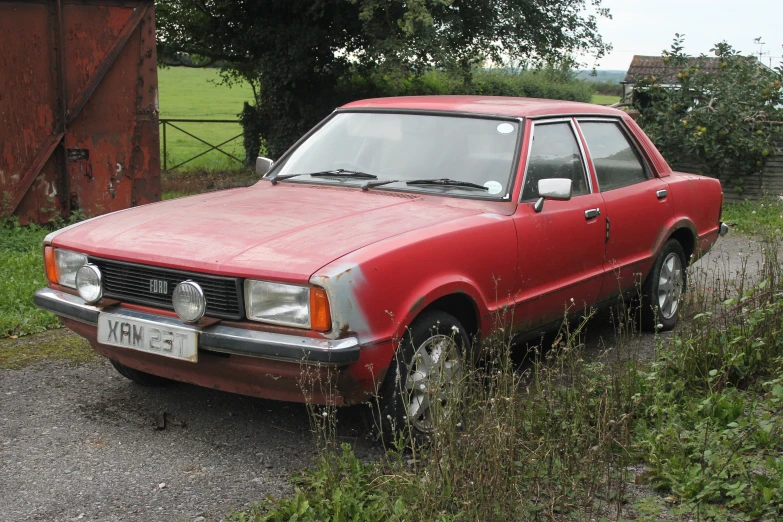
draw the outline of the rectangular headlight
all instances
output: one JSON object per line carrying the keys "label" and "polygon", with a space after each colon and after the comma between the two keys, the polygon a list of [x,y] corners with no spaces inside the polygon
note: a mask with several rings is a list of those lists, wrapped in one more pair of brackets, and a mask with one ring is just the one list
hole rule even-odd
{"label": "rectangular headlight", "polygon": [[310,328],[310,287],[264,281],[252,280],[246,280],[244,285],[246,314],[248,319],[258,321],[281,325],[305,328]]}
{"label": "rectangular headlight", "polygon": [[57,281],[60,285],[72,288],[76,287],[75,282],[76,272],[87,263],[87,257],[86,255],[63,249],[54,248],[54,258],[55,268],[57,275]]}

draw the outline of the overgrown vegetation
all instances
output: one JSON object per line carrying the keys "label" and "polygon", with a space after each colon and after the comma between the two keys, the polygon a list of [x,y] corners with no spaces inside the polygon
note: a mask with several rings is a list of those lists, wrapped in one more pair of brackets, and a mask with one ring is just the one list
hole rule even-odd
{"label": "overgrown vegetation", "polygon": [[545,67],[537,70],[525,70],[514,72],[503,69],[485,69],[475,70],[467,82],[464,77],[437,71],[431,71],[419,77],[410,77],[403,81],[391,82],[385,87],[372,87],[390,96],[422,94],[463,94],[522,97],[569,100],[573,101],[590,102],[592,91],[590,84],[574,79],[571,70],[555,67]]}
{"label": "overgrown vegetation", "polygon": [[745,234],[772,234],[780,237],[783,230],[783,197],[768,198],[758,202],[746,201],[742,203],[724,204],[722,217],[723,221],[733,226],[736,231]]}
{"label": "overgrown vegetation", "polygon": [[[744,265],[736,279],[729,278],[729,267],[719,264],[691,274],[691,288],[682,310],[683,324],[670,336],[658,338],[654,362],[639,361],[629,347],[634,335],[638,309],[621,307],[615,316],[617,347],[593,360],[585,359],[580,340],[588,323],[565,324],[546,352],[535,351],[521,369],[511,363],[508,341],[501,335],[489,343],[486,363],[473,365],[465,359],[466,372],[443,405],[430,445],[422,448],[401,440],[378,462],[365,463],[356,458],[348,445],[325,444],[314,468],[295,477],[296,492],[292,498],[265,501],[248,512],[229,515],[228,521],[339,520],[656,520],[668,517],[705,520],[779,520],[783,511],[783,273],[777,255],[778,241],[766,243],[764,264],[754,280]],[[333,409],[317,409],[314,422],[320,437],[330,441]]]}
{"label": "overgrown vegetation", "polygon": [[591,82],[591,85],[597,94],[609,96],[621,97],[623,93],[623,85],[616,81],[603,81],[599,82]]}
{"label": "overgrown vegetation", "polygon": [[638,453],[649,465],[645,477],[653,485],[669,492],[681,503],[675,511],[697,513],[701,518],[722,519],[734,513],[766,520],[778,519],[783,513],[783,414],[783,280],[778,255],[780,244],[769,240],[764,250],[765,259],[758,284],[750,284],[742,269],[734,287],[726,285],[727,275],[720,276],[721,266],[702,272],[699,287],[702,291],[693,296],[692,309],[698,312],[679,330],[669,346],[667,356],[656,361],[645,377],[653,383],[649,400],[643,402],[644,409],[635,421],[634,437]]}
{"label": "overgrown vegetation", "polygon": [[60,323],[54,315],[40,309],[34,305],[32,297],[35,291],[46,285],[41,246],[43,238],[51,229],[35,225],[20,226],[16,219],[0,220],[0,265],[2,272],[0,279],[0,337],[27,335],[55,327]]}
{"label": "overgrown vegetation", "polygon": [[683,52],[683,37],[677,35],[669,51],[662,53],[667,70],[660,75],[642,79],[636,85],[635,103],[640,113],[638,122],[671,164],[698,163],[706,174],[715,177],[726,177],[741,194],[744,176],[760,172],[768,158],[774,153],[774,141],[783,138],[783,108],[783,68],[769,69],[759,63],[755,57],[742,56],[725,42],[718,43],[712,50],[717,60],[718,73],[705,69],[704,55],[695,60]]}

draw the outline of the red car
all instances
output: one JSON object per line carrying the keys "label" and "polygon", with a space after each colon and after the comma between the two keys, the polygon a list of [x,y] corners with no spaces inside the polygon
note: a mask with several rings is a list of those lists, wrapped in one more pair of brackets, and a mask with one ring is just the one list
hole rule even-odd
{"label": "red car", "polygon": [[[257,185],[132,208],[88,220],[49,234],[43,243],[49,286],[35,293],[36,304],[59,315],[66,326],[83,336],[125,376],[144,385],[171,379],[253,396],[293,401],[355,403],[379,394],[384,420],[392,426],[408,421],[420,432],[430,429],[430,400],[439,398],[437,385],[459,373],[459,354],[492,330],[497,311],[511,309],[518,332],[537,332],[561,321],[566,308],[574,312],[612,301],[642,281],[644,327],[666,329],[674,327],[688,263],[705,253],[728,228],[720,222],[723,190],[716,179],[673,172],[642,130],[624,112],[596,105],[545,100],[463,96],[438,96],[364,100],[337,109],[275,162],[260,157],[256,168],[264,176]],[[304,395],[303,382],[314,378],[320,383]]]}

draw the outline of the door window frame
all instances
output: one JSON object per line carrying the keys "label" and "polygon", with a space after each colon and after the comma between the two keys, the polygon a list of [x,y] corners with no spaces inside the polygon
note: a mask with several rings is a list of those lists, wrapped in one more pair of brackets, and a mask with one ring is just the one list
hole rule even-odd
{"label": "door window frame", "polygon": [[598,173],[591,153],[590,152],[588,140],[585,136],[580,123],[585,122],[611,123],[618,127],[628,143],[643,168],[645,180],[607,190],[607,192],[633,186],[658,177],[656,173],[652,168],[645,152],[640,148],[639,144],[633,135],[626,126],[622,118],[612,117],[592,117],[574,117],[575,123],[579,130],[579,134],[589,157],[589,162],[594,173],[597,186],[597,192],[601,192],[600,182],[598,178]]}
{"label": "door window frame", "polygon": [[593,194],[597,192],[593,185],[593,177],[587,159],[585,148],[581,138],[581,135],[574,117],[569,116],[565,117],[539,119],[531,120],[531,124],[526,151],[526,155],[523,175],[518,198],[518,203],[528,203],[535,200],[522,200],[523,196],[525,184],[529,169],[530,159],[532,154],[535,134],[535,129],[536,125],[541,125],[563,123],[569,123],[570,128],[578,147],[583,168],[583,172],[588,182],[588,193],[579,196]]}

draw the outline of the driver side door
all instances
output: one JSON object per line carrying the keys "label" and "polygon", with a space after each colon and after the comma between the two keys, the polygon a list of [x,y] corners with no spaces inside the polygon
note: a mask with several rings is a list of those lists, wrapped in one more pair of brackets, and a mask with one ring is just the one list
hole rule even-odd
{"label": "driver side door", "polygon": [[[527,332],[562,319],[565,314],[577,314],[594,305],[601,289],[605,244],[604,204],[589,172],[575,123],[571,118],[537,120],[532,123],[524,178],[518,208],[513,218],[516,227],[518,251],[514,321],[518,332]],[[572,180],[572,198],[567,201],[546,200],[540,212],[536,212],[533,205],[538,197],[538,180],[547,178],[567,178]]]}

